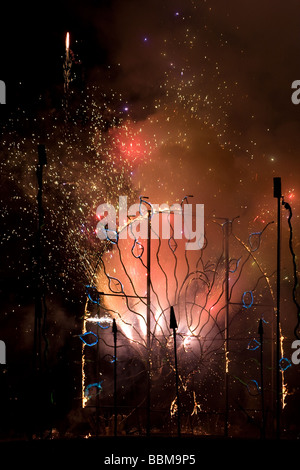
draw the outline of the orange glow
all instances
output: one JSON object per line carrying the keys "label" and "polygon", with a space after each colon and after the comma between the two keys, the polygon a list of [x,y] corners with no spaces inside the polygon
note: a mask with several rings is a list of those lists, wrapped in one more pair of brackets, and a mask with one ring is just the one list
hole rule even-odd
{"label": "orange glow", "polygon": [[68,31],[66,34],[66,40],[65,45],[66,43],[66,48],[67,52],[69,50],[70,40],[70,35]]}

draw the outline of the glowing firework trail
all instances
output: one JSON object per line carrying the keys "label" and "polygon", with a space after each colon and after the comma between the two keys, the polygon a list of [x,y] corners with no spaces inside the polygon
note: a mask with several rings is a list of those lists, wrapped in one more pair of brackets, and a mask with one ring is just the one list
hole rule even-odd
{"label": "glowing firework trail", "polygon": [[[64,90],[65,94],[67,94],[69,89],[70,78],[71,72],[72,61],[70,58],[70,36],[69,32],[66,33],[65,46],[65,53],[64,72]],[[67,102],[66,100],[66,104],[67,106]]]}
{"label": "glowing firework trail", "polygon": [[66,37],[66,42],[65,40],[66,48],[66,58],[68,61],[69,57],[69,50],[70,40],[70,36],[69,32],[67,32]]}

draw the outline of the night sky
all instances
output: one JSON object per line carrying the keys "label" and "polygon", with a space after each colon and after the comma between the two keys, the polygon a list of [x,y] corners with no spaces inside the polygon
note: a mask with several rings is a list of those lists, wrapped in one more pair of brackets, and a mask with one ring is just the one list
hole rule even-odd
{"label": "night sky", "polygon": [[[28,435],[36,430],[26,403],[36,400],[44,411],[44,426],[59,428],[61,432],[89,433],[88,425],[81,425],[81,344],[79,339],[86,300],[85,286],[91,282],[101,247],[95,234],[97,206],[104,202],[116,203],[119,195],[127,195],[131,202],[137,202],[140,195],[148,196],[152,203],[180,203],[186,195],[193,195],[193,202],[204,204],[207,221],[217,217],[236,218],[235,234],[247,244],[251,233],[265,233],[266,239],[256,256],[262,273],[269,276],[271,289],[275,289],[276,201],[273,196],[273,177],[282,177],[282,194],[293,210],[293,250],[299,255],[300,134],[299,129],[300,107],[292,103],[292,83],[299,79],[300,35],[299,6],[297,0],[281,1],[192,0],[164,1],[87,0],[52,2],[48,6],[10,3],[1,9],[1,78],[6,84],[6,105],[1,105],[0,192],[2,236],[0,243],[0,338],[7,346],[7,364],[1,367],[1,403],[3,419],[0,425],[0,438]],[[36,385],[32,362],[36,263],[37,191],[36,169],[38,144],[45,144],[48,162],[44,170],[42,250],[42,278],[47,310],[47,356],[40,383]],[[290,359],[298,308],[291,297],[294,281],[289,241],[288,213],[282,208],[282,285],[284,356]],[[297,365],[290,365],[287,370],[289,385],[285,426],[288,438],[299,435],[299,424],[288,420],[296,414],[299,391]],[[70,33],[71,79],[67,87],[63,71],[66,55],[65,38]],[[246,272],[241,278],[242,288],[249,292],[248,281],[255,285],[253,274]],[[212,233],[212,260],[220,239]],[[236,384],[245,384],[245,379],[235,375]],[[262,288],[260,300],[265,299]]]}

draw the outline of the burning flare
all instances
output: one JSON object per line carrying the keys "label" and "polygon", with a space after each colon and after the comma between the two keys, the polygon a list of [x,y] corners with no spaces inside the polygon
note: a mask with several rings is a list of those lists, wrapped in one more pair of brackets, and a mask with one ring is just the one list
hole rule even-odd
{"label": "burning flare", "polygon": [[68,54],[70,42],[70,35],[68,31],[66,34],[66,39],[65,43],[66,47],[66,51]]}

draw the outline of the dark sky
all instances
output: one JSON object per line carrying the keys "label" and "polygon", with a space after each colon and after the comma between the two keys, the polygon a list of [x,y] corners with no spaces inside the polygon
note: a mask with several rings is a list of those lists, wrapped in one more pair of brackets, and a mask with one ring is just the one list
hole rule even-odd
{"label": "dark sky", "polygon": [[[178,89],[181,72],[186,87],[184,95],[185,103],[197,93],[198,112],[203,106],[212,117],[212,122],[219,123],[222,133],[225,126],[227,134],[222,140],[232,149],[234,163],[244,162],[247,155],[258,155],[258,160],[251,162],[250,172],[280,172],[289,179],[291,165],[298,169],[299,134],[298,129],[299,108],[291,103],[291,84],[297,77],[299,66],[299,21],[296,1],[289,1],[283,6],[280,1],[267,2],[245,1],[242,6],[237,0],[226,3],[219,1],[188,2],[139,2],[135,1],[77,2],[52,2],[50,7],[10,3],[2,14],[4,26],[1,30],[1,79],[7,82],[7,107],[1,110],[2,115],[24,104],[33,110],[40,96],[50,96],[55,103],[55,95],[63,86],[62,66],[66,30],[71,32],[71,46],[82,63],[86,81],[122,92],[124,100],[130,100],[132,116],[139,121],[155,113],[158,99],[164,105],[172,100],[170,89]],[[189,90],[186,84],[190,79],[192,83]],[[264,165],[260,166],[261,158],[265,158]],[[272,167],[269,159],[275,157]]]}
{"label": "dark sky", "polygon": [[[223,2],[215,0],[195,3],[191,1],[181,2],[129,2],[113,1],[91,2],[51,2],[51,9],[40,6],[10,2],[2,11],[3,27],[1,31],[1,67],[2,79],[7,79],[8,93],[20,81],[24,81],[26,89],[42,90],[61,79],[59,64],[64,51],[64,35],[69,29],[73,38],[83,43],[83,60],[89,72],[93,66],[121,63],[122,81],[128,76],[127,88],[138,91],[138,82],[143,89],[151,76],[151,87],[155,86],[155,79],[165,73],[166,60],[161,56],[164,41],[167,37],[170,60],[175,59],[181,64],[185,61],[186,48],[178,48],[178,41],[183,41],[186,29],[190,29],[196,37],[194,50],[189,57],[196,71],[200,69],[206,51],[210,61],[218,62],[227,81],[240,82],[239,93],[249,95],[251,105],[256,106],[258,119],[275,123],[296,119],[295,109],[289,106],[290,83],[297,78],[299,50],[299,24],[296,1],[289,1],[284,6],[279,2],[244,2],[242,7],[238,1]],[[147,48],[143,47],[143,39],[147,38]],[[249,114],[249,106],[244,113]]]}

